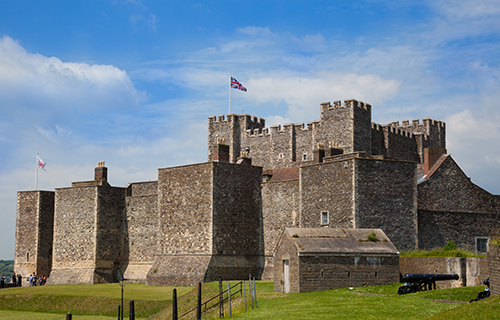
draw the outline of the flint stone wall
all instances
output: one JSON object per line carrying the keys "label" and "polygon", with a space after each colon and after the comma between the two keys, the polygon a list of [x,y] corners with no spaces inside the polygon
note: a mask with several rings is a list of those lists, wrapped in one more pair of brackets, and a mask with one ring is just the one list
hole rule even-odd
{"label": "flint stone wall", "polygon": [[500,245],[496,244],[490,242],[488,248],[488,254],[487,258],[489,269],[490,287],[492,295],[500,295]]}
{"label": "flint stone wall", "polygon": [[[249,272],[259,278],[264,266],[263,239],[260,183],[262,178],[262,168],[221,162],[209,162],[201,164],[171,168],[159,169],[159,192],[158,201],[160,225],[159,241],[162,245],[159,252],[147,277],[147,284],[164,284],[187,285],[197,281],[209,281],[216,280],[220,274],[226,280],[247,278]],[[187,266],[183,261],[193,261]]]}
{"label": "flint stone wall", "polygon": [[150,183],[134,183],[129,186],[130,195],[125,198],[126,206],[126,220],[123,226],[124,234],[124,255],[122,259],[121,267],[124,271],[124,276],[128,281],[137,282],[146,282],[146,276],[152,266],[158,246],[158,235],[159,229],[158,222],[157,181]]}
{"label": "flint stone wall", "polygon": [[265,268],[262,276],[262,280],[272,280],[274,269],[273,265],[274,261],[273,255],[277,245],[277,243],[285,228],[294,227],[299,227],[299,180],[293,180],[289,181],[262,182],[262,203],[263,219],[264,241],[265,263]]}
{"label": "flint stone wall", "polygon": [[16,242],[14,268],[15,273],[26,277],[34,272],[39,275],[49,276],[52,262],[52,247],[53,231],[54,209],[54,192],[48,191],[18,191],[16,226]]}
{"label": "flint stone wall", "polygon": [[377,160],[365,158],[355,158],[355,197],[354,201],[355,205],[356,228],[381,228],[396,247],[402,251],[414,250],[418,247],[417,240],[417,210],[416,163],[396,160]]}
{"label": "flint stone wall", "polygon": [[307,228],[321,227],[321,212],[326,211],[329,213],[329,222],[328,227],[333,228],[354,228],[353,205],[353,188],[354,164],[353,160],[346,160],[300,167],[300,215],[299,226]]}
{"label": "flint stone wall", "polygon": [[124,218],[124,210],[126,189],[110,187],[106,181],[87,181],[89,182],[73,183],[73,187],[69,188],[56,189],[55,202],[54,237],[53,263],[51,275],[49,279],[49,284],[70,284],[85,283],[89,284],[114,281],[122,254],[122,232],[121,223]]}

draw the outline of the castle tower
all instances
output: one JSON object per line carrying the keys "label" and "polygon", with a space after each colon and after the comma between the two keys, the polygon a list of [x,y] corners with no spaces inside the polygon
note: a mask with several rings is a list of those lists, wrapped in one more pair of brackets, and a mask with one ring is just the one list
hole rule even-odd
{"label": "castle tower", "polygon": [[372,147],[371,138],[371,105],[354,99],[347,99],[343,106],[340,101],[335,101],[333,105],[328,102],[321,103],[321,118],[306,125],[302,123],[289,123],[282,125],[274,125],[269,128],[265,128],[265,119],[245,115],[228,114],[226,120],[224,116],[209,117],[208,136],[208,161],[216,160],[214,146],[218,144],[221,139],[229,146],[230,162],[235,163],[242,152],[247,152],[252,159],[253,164],[268,169],[294,167],[314,159],[313,152],[321,145],[323,149],[330,147],[341,148],[344,153],[363,151],[371,154]]}
{"label": "castle tower", "polygon": [[76,284],[81,283],[90,284],[114,281],[122,259],[123,243],[122,229],[124,220],[126,188],[111,187],[106,180],[107,176],[107,170],[104,166],[104,162],[100,162],[95,171],[95,181],[73,182],[72,187],[56,189],[55,196],[53,261],[51,274],[49,280],[49,284]]}
{"label": "castle tower", "polygon": [[244,157],[241,165],[221,161],[217,161],[177,167],[158,169],[158,215],[159,219],[158,246],[152,267],[147,276],[147,285],[194,285],[200,282],[217,280],[220,274],[224,280],[245,279],[251,274],[259,278],[264,266],[261,191],[262,168],[249,165]]}
{"label": "castle tower", "polygon": [[15,273],[26,277],[34,272],[38,275],[43,275],[48,276],[50,272],[52,261],[53,220],[54,218],[54,192],[37,190],[35,191],[19,191],[17,201],[16,238],[14,269]]}

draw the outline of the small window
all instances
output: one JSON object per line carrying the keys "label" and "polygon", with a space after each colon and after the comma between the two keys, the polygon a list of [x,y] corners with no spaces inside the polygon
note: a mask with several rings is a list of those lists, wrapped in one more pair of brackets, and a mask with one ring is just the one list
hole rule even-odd
{"label": "small window", "polygon": [[284,158],[284,154],[283,153],[279,153],[278,159],[280,159],[280,160]]}
{"label": "small window", "polygon": [[303,154],[303,161],[306,161],[307,159],[307,154]]}
{"label": "small window", "polygon": [[324,211],[322,212],[321,213],[321,225],[328,225],[329,223],[329,215],[328,211]]}
{"label": "small window", "polygon": [[487,253],[487,243],[489,242],[489,238],[487,237],[477,237],[475,238],[476,242],[476,252],[485,253]]}

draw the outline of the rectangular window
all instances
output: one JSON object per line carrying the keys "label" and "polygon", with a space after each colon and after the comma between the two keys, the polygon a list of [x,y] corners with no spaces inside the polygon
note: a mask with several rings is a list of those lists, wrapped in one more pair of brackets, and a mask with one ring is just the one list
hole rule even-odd
{"label": "rectangular window", "polygon": [[304,154],[303,157],[303,161],[306,161],[307,159],[307,154]]}
{"label": "rectangular window", "polygon": [[476,252],[483,253],[487,253],[487,243],[489,242],[489,238],[487,237],[477,237],[475,238],[476,244]]}
{"label": "rectangular window", "polygon": [[321,213],[321,225],[328,225],[329,223],[329,215],[328,211],[324,211],[322,212]]}

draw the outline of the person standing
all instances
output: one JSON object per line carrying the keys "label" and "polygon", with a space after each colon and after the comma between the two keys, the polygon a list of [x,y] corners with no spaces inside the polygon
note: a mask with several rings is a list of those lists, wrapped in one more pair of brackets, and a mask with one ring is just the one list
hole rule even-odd
{"label": "person standing", "polygon": [[16,276],[15,271],[12,276],[12,280],[11,283],[12,281],[12,286],[15,287],[16,287],[17,281],[17,280]]}
{"label": "person standing", "polygon": [[18,287],[22,287],[22,275],[18,273],[17,278],[17,285]]}

